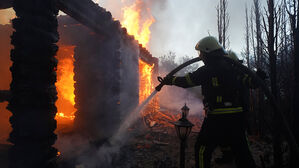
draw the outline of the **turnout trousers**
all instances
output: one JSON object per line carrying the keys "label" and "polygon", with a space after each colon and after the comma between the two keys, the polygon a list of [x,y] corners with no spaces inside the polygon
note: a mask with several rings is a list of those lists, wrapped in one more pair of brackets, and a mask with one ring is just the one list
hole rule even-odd
{"label": "turnout trousers", "polygon": [[233,152],[234,158],[235,158],[235,162],[238,168],[256,168],[256,166],[252,156],[250,152],[244,126],[243,112],[239,112],[241,113],[227,114],[209,115],[205,119],[203,123],[195,144],[195,154],[196,168],[210,168],[212,154],[215,148],[220,145],[230,146]]}

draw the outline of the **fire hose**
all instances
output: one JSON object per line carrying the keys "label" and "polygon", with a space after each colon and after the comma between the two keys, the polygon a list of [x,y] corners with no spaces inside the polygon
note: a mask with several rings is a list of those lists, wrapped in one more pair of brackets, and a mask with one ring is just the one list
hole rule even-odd
{"label": "fire hose", "polygon": [[[173,70],[169,73],[168,72],[167,76],[172,76],[179,71],[187,66],[192,64],[201,60],[199,57],[195,57],[197,58],[194,58],[182,64]],[[158,80],[160,83],[155,89],[156,91],[160,91],[165,84],[163,82],[163,78],[159,76],[158,79]]]}
{"label": "fire hose", "polygon": [[[222,57],[224,56],[220,57],[219,58],[219,59],[223,59],[234,66],[243,73],[246,74],[254,80],[257,84],[264,92],[267,98],[269,99],[274,111],[275,117],[276,115],[275,119],[280,119],[279,121],[282,126],[283,126],[282,129],[284,129],[285,136],[290,146],[293,153],[295,154],[296,158],[299,158],[299,148],[294,136],[288,123],[287,122],[285,117],[281,111],[274,96],[270,91],[266,85],[263,80],[247,67],[237,61],[234,60],[228,57]],[[201,60],[198,56],[197,58],[192,59],[182,64],[170,72],[167,76],[172,76],[179,71],[185,67]],[[158,80],[160,83],[155,89],[156,91],[160,91],[164,85],[163,78],[159,77],[158,76]],[[279,135],[280,131],[276,130],[277,131],[271,134]]]}

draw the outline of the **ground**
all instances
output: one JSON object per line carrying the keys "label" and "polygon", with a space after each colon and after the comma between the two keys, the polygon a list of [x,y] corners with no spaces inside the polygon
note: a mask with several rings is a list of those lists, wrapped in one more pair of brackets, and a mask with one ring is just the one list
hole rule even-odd
{"label": "ground", "polygon": [[[169,126],[166,127],[160,126],[149,128],[139,127],[131,128],[128,132],[128,136],[125,144],[113,156],[111,162],[113,168],[175,168],[179,167],[179,146],[180,142],[176,135],[174,128]],[[257,137],[249,137],[250,145],[253,155],[258,167],[262,167],[262,159],[266,167],[271,167],[272,162],[271,153],[271,145],[265,142],[262,143]],[[186,151],[186,168],[193,168],[195,163],[193,147],[198,133],[196,129],[189,135]],[[89,167],[75,160],[75,158],[67,157],[64,158],[64,154],[62,153],[58,161],[63,168],[87,168]],[[0,147],[0,168],[8,168],[8,151],[11,146],[2,144]],[[212,163],[212,168],[233,168],[235,167],[233,162],[226,164],[216,164],[214,160],[222,154],[217,148],[213,155]],[[102,165],[98,167],[104,168]]]}
{"label": "ground", "polygon": [[[179,167],[179,156],[180,142],[177,136],[173,127],[167,126],[155,126],[151,128],[147,127],[140,127],[140,123],[139,126],[137,126],[128,130],[129,135],[127,140],[125,144],[113,156],[111,160],[111,166],[102,166],[106,164],[101,164],[100,168],[111,168],[109,167],[118,168],[175,168]],[[273,158],[271,158],[272,152],[271,144],[261,141],[258,137],[254,137],[250,136],[249,139],[250,145],[255,161],[259,168],[263,167],[262,166],[262,160],[263,160],[265,167],[270,167],[273,163]],[[195,129],[191,133],[188,139],[186,150],[186,168],[192,168],[195,164],[194,149],[193,149],[197,135],[199,130]],[[213,154],[213,156],[211,164],[211,168],[235,168],[233,161],[229,163],[225,164],[215,164],[215,158],[221,157],[221,151],[217,148]],[[89,167],[75,160],[76,163],[69,167],[84,168],[89,168]],[[62,164],[64,162],[68,162],[71,160],[62,160]],[[92,152],[95,156],[96,151]],[[86,158],[92,157],[91,155]],[[91,161],[92,159],[88,160]]]}

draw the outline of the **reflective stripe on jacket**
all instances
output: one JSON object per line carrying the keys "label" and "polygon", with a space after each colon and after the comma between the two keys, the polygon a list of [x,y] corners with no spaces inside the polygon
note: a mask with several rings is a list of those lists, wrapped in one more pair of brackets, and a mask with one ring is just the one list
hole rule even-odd
{"label": "reflective stripe on jacket", "polygon": [[210,114],[214,115],[215,114],[229,114],[243,112],[243,108],[241,107],[234,107],[232,108],[221,108],[213,109],[213,110],[208,112],[208,116]]}

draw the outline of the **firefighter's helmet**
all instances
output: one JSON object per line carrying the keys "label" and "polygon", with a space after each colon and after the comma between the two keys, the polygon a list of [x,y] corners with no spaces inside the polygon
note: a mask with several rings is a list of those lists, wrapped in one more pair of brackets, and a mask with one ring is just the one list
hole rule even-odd
{"label": "firefighter's helmet", "polygon": [[195,49],[198,51],[206,53],[209,53],[219,49],[225,50],[223,48],[216,38],[212,36],[208,36],[202,39],[196,44]]}

